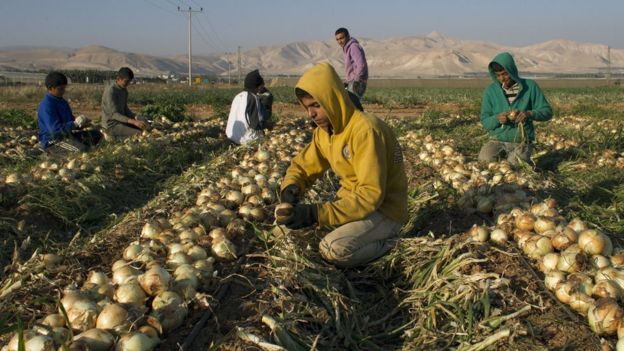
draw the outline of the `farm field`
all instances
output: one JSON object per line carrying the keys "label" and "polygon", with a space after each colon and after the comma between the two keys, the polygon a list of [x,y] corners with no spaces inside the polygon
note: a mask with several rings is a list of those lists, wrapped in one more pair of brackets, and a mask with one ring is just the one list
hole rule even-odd
{"label": "farm field", "polygon": [[[81,334],[95,327],[110,330],[98,334],[104,349],[139,343],[144,349],[183,350],[596,350],[615,349],[619,335],[624,338],[623,306],[624,272],[624,109],[623,88],[544,88],[555,113],[551,122],[536,123],[537,143],[533,158],[535,166],[512,170],[505,162],[477,164],[477,153],[487,137],[479,121],[481,88],[369,88],[363,100],[364,108],[392,126],[401,142],[408,176],[410,217],[394,250],[366,268],[341,270],[324,262],[318,253],[318,241],[328,232],[327,228],[289,231],[273,225],[279,185],[291,158],[309,141],[312,128],[290,87],[274,87],[276,127],[260,142],[236,148],[223,135],[229,104],[238,89],[140,85],[130,87],[130,107],[137,112],[144,109],[156,118],[151,130],[139,137],[115,144],[105,143],[91,152],[61,160],[46,160],[36,149],[35,109],[44,92],[39,87],[0,87],[0,345],[17,345],[20,335],[24,342],[54,343],[50,350],[73,344],[76,350],[94,333]],[[70,85],[66,96],[76,114],[98,118],[102,86]],[[339,186],[337,177],[327,173],[306,196],[306,202],[328,200]],[[115,317],[101,318],[103,310],[115,310]]]}

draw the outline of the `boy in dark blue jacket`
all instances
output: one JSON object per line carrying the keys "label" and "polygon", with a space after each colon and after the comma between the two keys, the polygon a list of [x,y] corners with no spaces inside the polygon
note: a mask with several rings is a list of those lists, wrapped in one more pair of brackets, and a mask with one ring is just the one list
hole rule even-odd
{"label": "boy in dark blue jacket", "polygon": [[68,82],[67,77],[63,74],[59,72],[51,72],[46,76],[45,81],[46,87],[48,91],[39,106],[38,111],[39,143],[41,147],[46,153],[53,154],[65,154],[69,152],[84,152],[91,146],[97,144],[100,140],[102,135],[99,131],[93,130],[86,131],[80,130],[90,124],[90,120],[84,116],[74,117],[71,109],[67,101],[63,98]]}

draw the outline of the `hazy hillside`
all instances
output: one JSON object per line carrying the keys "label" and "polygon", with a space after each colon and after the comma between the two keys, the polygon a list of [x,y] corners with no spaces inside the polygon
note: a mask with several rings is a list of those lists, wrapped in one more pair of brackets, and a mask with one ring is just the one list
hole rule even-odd
{"label": "hazy hillside", "polygon": [[[433,31],[428,35],[385,39],[381,40],[357,38],[365,49],[371,76],[386,77],[419,77],[482,73],[493,56],[502,51],[511,51],[515,56],[521,72],[544,73],[593,73],[607,71],[607,46],[598,44],[577,42],[566,40],[555,40],[524,47],[510,47],[488,42],[458,40]],[[91,69],[114,70],[122,66],[129,66],[141,75],[153,75],[171,73],[185,74],[188,70],[186,54],[173,57],[163,57],[123,52],[100,46],[92,45],[77,49],[20,47],[0,48],[0,67],[7,69]],[[247,50],[242,53],[243,72],[257,68],[264,74],[273,75],[279,74],[298,75],[315,63],[329,61],[342,73],[342,51],[333,40],[322,41],[298,42]],[[210,56],[193,56],[193,71],[198,74],[208,74],[227,75],[228,67],[235,76],[239,70],[236,66],[237,58],[235,54]],[[611,49],[612,72],[624,72],[624,49]]]}

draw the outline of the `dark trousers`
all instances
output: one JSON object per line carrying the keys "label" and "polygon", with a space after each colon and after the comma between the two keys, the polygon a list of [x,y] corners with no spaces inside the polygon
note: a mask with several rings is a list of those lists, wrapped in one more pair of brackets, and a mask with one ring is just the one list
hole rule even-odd
{"label": "dark trousers", "polygon": [[92,146],[94,146],[99,143],[102,138],[102,134],[96,130],[86,130],[84,131],[74,131],[69,135],[62,139],[51,142],[45,150],[45,152],[51,155],[63,155],[76,152],[85,152]]}

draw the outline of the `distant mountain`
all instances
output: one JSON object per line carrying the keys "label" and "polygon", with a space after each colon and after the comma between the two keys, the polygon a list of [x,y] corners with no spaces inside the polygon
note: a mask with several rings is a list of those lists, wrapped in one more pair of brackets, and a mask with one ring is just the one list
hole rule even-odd
{"label": "distant mountain", "polygon": [[[568,73],[594,73],[607,71],[607,46],[590,43],[582,43],[566,40],[555,40],[524,47],[513,47],[478,41],[466,41],[448,37],[438,32],[433,32],[425,36],[414,36],[379,40],[358,38],[365,50],[369,66],[370,75],[374,77],[403,77],[408,78],[485,73],[488,62],[498,53],[508,51],[514,54],[520,70],[523,74]],[[77,49],[20,47],[0,48],[0,67],[7,69],[33,70],[40,69],[86,69],[115,70],[122,66],[128,66],[134,69],[138,75],[156,75],[173,73],[184,74],[188,71],[186,54],[168,58],[124,52],[100,46],[91,45]],[[342,51],[333,40],[300,42],[251,49],[242,53],[243,72],[258,68],[264,75],[298,75],[314,64],[320,62],[330,62],[336,67],[339,73],[343,73]],[[234,77],[238,73],[236,54],[223,54],[212,56],[193,56],[193,73],[205,75],[226,75],[229,69]],[[624,49],[611,49],[611,60],[612,72],[624,73]]]}

